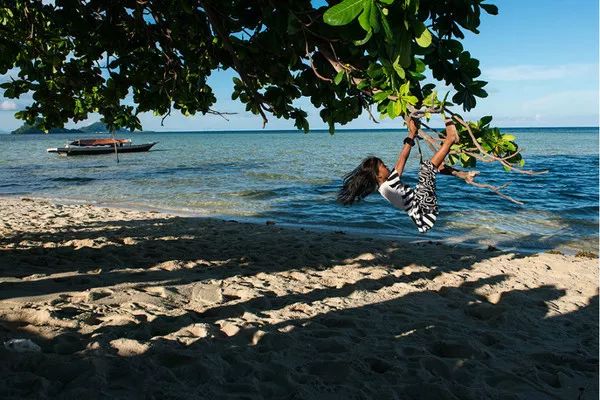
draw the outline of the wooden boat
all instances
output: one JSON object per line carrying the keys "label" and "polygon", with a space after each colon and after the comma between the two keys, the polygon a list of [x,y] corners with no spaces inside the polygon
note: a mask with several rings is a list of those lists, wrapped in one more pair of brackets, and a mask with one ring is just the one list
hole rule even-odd
{"label": "wooden boat", "polygon": [[66,156],[83,155],[110,154],[119,153],[141,152],[148,151],[158,142],[156,142],[141,144],[134,144],[128,139],[98,138],[100,139],[78,139],[68,144],[64,147],[56,148],[47,148],[48,152]]}

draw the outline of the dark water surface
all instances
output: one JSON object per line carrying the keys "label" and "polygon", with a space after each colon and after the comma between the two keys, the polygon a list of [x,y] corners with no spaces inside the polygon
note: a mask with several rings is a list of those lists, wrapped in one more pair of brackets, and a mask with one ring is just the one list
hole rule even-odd
{"label": "dark water surface", "polygon": [[[391,207],[378,195],[370,196],[364,203],[351,207],[342,207],[334,202],[343,175],[355,167],[364,156],[374,154],[393,165],[405,133],[373,130],[337,132],[333,137],[322,131],[305,135],[297,132],[159,133],[138,133],[129,135],[136,143],[159,141],[151,153],[122,154],[117,165],[114,155],[73,157],[61,157],[46,152],[46,148],[60,146],[69,140],[80,138],[75,135],[0,135],[0,195],[34,196],[120,206],[161,209],[180,213],[261,222],[273,220],[281,224],[361,233],[373,236],[409,238],[419,240],[465,241],[475,244],[494,244],[504,249],[512,248],[534,251],[558,248],[568,252],[579,250],[598,251],[598,128],[529,128],[504,130],[516,134],[529,169],[548,169],[548,175],[530,176],[505,172],[495,164],[479,164],[480,181],[496,185],[511,182],[506,193],[525,202],[523,206],[512,204],[488,191],[471,187],[452,177],[440,176],[437,182],[441,212],[436,227],[426,235],[419,234],[402,212]],[[405,172],[405,183],[414,184],[418,162],[416,148]]]}

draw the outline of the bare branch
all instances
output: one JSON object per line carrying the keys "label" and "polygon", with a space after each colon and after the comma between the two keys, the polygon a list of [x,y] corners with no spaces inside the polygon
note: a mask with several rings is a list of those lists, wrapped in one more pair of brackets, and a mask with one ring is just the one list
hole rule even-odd
{"label": "bare branch", "polygon": [[509,196],[501,192],[502,189],[508,185],[503,185],[499,187],[487,184],[483,184],[475,182],[467,182],[467,183],[476,187],[482,188],[486,188],[493,192],[499,196],[516,204],[523,205],[524,203]]}
{"label": "bare branch", "polygon": [[476,187],[481,188],[487,189],[493,192],[497,195],[516,204],[523,205],[524,203],[511,197],[503,193],[501,191],[510,185],[510,183],[508,183],[498,186],[483,183],[479,183],[474,181],[475,177],[480,173],[477,171],[462,171],[456,170],[451,173],[454,177],[464,180],[468,184]]}
{"label": "bare branch", "polygon": [[439,144],[437,143],[437,139],[434,138],[423,131],[423,130],[419,129],[418,131],[418,135],[425,140],[430,149],[434,152],[438,152],[436,151],[439,150]]}
{"label": "bare branch", "polygon": [[221,117],[227,121],[229,121],[229,119],[225,116],[231,115],[235,115],[239,113],[233,112],[222,112],[211,109],[210,109],[205,113],[207,114],[216,115]]}
{"label": "bare branch", "polygon": [[310,51],[309,50],[308,43],[305,35],[305,49],[306,55],[310,63],[310,65],[315,75],[320,79],[328,82],[332,82],[332,79],[322,76],[317,70],[314,64],[312,56]]}
{"label": "bare branch", "polygon": [[164,126],[164,121],[167,117],[171,115],[172,109],[170,105],[169,104],[169,109],[167,113],[166,114],[162,116],[161,121],[161,127]]}

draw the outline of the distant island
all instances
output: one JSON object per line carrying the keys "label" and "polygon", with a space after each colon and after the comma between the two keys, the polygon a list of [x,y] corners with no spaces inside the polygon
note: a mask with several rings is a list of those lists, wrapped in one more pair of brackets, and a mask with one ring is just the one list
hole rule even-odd
{"label": "distant island", "polygon": [[[74,129],[60,128],[51,128],[48,132],[49,134],[66,133],[110,133],[105,124],[101,122],[95,122],[88,126],[83,127]],[[32,125],[25,123],[19,128],[9,133],[14,134],[44,134],[45,132],[38,128],[38,124]],[[117,133],[126,133],[130,131],[123,129],[119,129],[114,132]]]}

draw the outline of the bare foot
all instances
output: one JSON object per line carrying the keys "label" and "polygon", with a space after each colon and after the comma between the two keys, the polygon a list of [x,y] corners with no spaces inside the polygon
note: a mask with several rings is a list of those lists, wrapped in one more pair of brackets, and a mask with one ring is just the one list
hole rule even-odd
{"label": "bare foot", "polygon": [[460,140],[455,124],[450,120],[449,119],[447,123],[446,121],[446,140],[452,141],[450,142],[452,143],[458,143]]}
{"label": "bare foot", "polygon": [[455,171],[455,176],[464,180],[468,183],[472,183],[474,179],[478,174],[479,176],[479,171]]}

